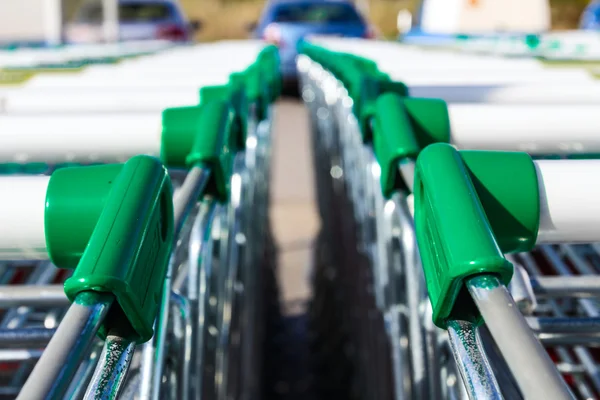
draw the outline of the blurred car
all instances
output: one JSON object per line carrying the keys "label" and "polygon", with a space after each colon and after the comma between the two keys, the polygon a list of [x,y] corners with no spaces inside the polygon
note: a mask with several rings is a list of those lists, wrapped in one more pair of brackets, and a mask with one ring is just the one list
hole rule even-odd
{"label": "blurred car", "polygon": [[600,1],[591,1],[588,5],[584,10],[580,18],[579,28],[585,30],[600,30]]}
{"label": "blurred car", "polygon": [[353,4],[344,0],[273,0],[266,5],[259,22],[250,28],[254,30],[253,37],[263,39],[278,46],[280,55],[281,71],[285,86],[294,87],[297,81],[296,59],[298,43],[305,37],[312,35],[366,38],[372,38],[376,36],[374,30],[360,14]]}
{"label": "blurred car", "polygon": [[[174,0],[119,0],[118,4],[119,22],[119,41],[146,40],[166,40],[184,42],[192,40],[194,34],[200,27],[200,21],[188,21],[179,3]],[[66,26],[65,33],[65,40],[70,43],[92,43],[104,41],[102,2],[97,1],[85,3],[79,8],[73,21]]]}

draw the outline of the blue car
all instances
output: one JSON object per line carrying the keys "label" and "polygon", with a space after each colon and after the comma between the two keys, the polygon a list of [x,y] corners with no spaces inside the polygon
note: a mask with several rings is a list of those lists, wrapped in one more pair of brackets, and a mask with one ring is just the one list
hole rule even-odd
{"label": "blue car", "polygon": [[585,9],[581,16],[580,21],[579,27],[583,30],[600,30],[600,1],[592,1]]}
{"label": "blue car", "polygon": [[360,38],[374,38],[374,32],[352,3],[343,0],[339,1],[329,0],[278,0],[267,3],[261,18],[254,31],[253,37],[263,39],[278,46],[280,55],[281,71],[285,86],[293,90],[297,84],[296,56],[298,44],[304,37],[312,35],[325,35]]}

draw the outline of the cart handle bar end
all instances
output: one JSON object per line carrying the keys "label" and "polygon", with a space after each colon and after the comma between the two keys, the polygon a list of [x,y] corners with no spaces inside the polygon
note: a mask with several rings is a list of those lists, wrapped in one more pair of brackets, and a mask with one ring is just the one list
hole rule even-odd
{"label": "cart handle bar end", "polygon": [[433,320],[436,325],[445,329],[448,320],[464,320],[478,323],[482,322],[478,311],[464,285],[465,280],[478,274],[491,274],[497,276],[505,285],[510,281],[513,271],[512,264],[504,258],[504,253],[530,250],[535,245],[540,220],[539,189],[535,165],[529,154],[517,152],[459,151],[448,144],[437,143],[427,147],[418,157],[415,173],[415,229],[433,312]]}
{"label": "cart handle bar end", "polygon": [[[54,264],[61,268],[75,269],[74,273],[65,283],[65,292],[72,302],[80,292],[89,291],[111,293],[115,296],[116,304],[130,326],[131,340],[142,344],[153,336],[153,326],[170,255],[174,236],[173,191],[167,171],[158,159],[148,156],[135,156],[124,164],[113,164],[85,167],[74,167],[57,170],[50,178],[47,189],[44,219],[47,251]],[[104,338],[110,330],[111,320],[123,320],[123,318],[108,318],[98,333]]]}

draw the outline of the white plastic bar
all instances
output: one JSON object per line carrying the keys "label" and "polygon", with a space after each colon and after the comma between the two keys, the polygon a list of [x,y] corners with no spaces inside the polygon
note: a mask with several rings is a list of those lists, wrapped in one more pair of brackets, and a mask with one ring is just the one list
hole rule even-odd
{"label": "white plastic bar", "polygon": [[588,71],[581,69],[552,69],[536,71],[527,71],[519,72],[509,71],[505,72],[501,71],[479,71],[466,69],[466,70],[432,73],[428,71],[401,72],[387,71],[392,79],[400,81],[410,86],[415,85],[461,85],[465,86],[482,85],[495,85],[525,83],[550,83],[560,82],[587,83],[592,84],[597,82]]}
{"label": "white plastic bar", "polygon": [[70,162],[84,163],[89,162],[123,162],[135,155],[144,154],[155,155],[159,154],[162,129],[162,113],[116,114],[80,114],[29,116],[9,115],[0,117],[0,163],[14,162],[18,163],[37,162],[53,163]]}
{"label": "white plastic bar", "polygon": [[[583,68],[568,68],[562,69],[548,68],[541,62],[534,59],[503,57],[509,54],[532,54],[523,41],[519,42],[511,39],[500,42],[500,47],[493,41],[494,48],[487,54],[478,54],[453,51],[449,49],[424,50],[394,42],[376,42],[359,39],[317,37],[309,39],[314,43],[333,51],[355,54],[375,61],[379,69],[397,79],[409,84],[462,85],[499,84],[522,82],[589,81],[594,78]],[[600,56],[600,47],[596,38],[595,48],[596,54]],[[556,52],[549,49],[550,53]]]}
{"label": "white plastic bar", "polygon": [[557,243],[561,242],[580,243],[600,242],[600,187],[597,183],[600,176],[600,160],[540,160],[535,162],[537,171],[540,196],[540,225],[537,243]]}
{"label": "white plastic bar", "polygon": [[0,181],[0,260],[35,260],[48,258],[44,230],[44,216],[46,192],[50,177],[44,176],[27,176],[23,177],[13,176],[1,176]]}
{"label": "white plastic bar", "polygon": [[501,86],[497,85],[483,86],[410,86],[410,95],[414,97],[439,98],[449,103],[476,103],[499,104],[536,104],[540,105],[549,104],[600,104],[600,84],[578,83],[566,83],[538,84],[522,84]]}
{"label": "white plastic bar", "polygon": [[448,106],[451,128],[451,139],[453,144],[462,149],[515,150],[538,154],[600,153],[600,120],[597,116],[598,107],[594,105],[498,105],[465,104],[452,104]]}
{"label": "white plastic bar", "polygon": [[[186,68],[181,67],[140,65],[125,69],[101,67],[96,68],[90,67],[86,68],[80,72],[72,74],[62,74],[42,73],[36,74],[16,88],[59,88],[82,87],[92,88],[111,87],[152,87],[156,88],[175,87],[199,87],[207,85],[226,83],[229,79],[231,73],[244,71],[256,58],[256,54],[254,57],[243,62],[229,63],[224,60],[211,60],[212,64],[199,64],[189,63]],[[15,85],[11,84],[0,88],[15,89]],[[211,59],[208,54],[206,59]]]}
{"label": "white plastic bar", "polygon": [[229,76],[233,71],[223,71],[217,74],[203,74],[200,69],[195,77],[182,76],[167,76],[167,74],[161,77],[146,77],[142,74],[135,76],[111,76],[100,78],[86,78],[66,75],[62,76],[47,74],[36,75],[22,85],[22,87],[33,88],[55,88],[59,89],[68,88],[89,88],[94,90],[104,87],[137,88],[150,88],[154,89],[167,88],[200,88],[207,85],[220,85],[228,82]]}
{"label": "white plastic bar", "polygon": [[[217,66],[226,69],[241,65],[249,65],[264,47],[264,42],[251,41],[247,43],[231,41],[223,41],[212,44],[206,44],[191,46],[182,46],[169,48],[161,42],[156,43],[133,45],[117,44],[92,47],[88,46],[68,46],[64,48],[50,50],[46,49],[40,50],[19,50],[12,52],[6,52],[0,51],[0,67],[10,67],[15,68],[22,67],[33,68],[41,64],[62,64],[66,62],[104,57],[118,57],[151,52],[155,53],[143,57],[126,59],[122,60],[119,64],[107,64],[87,65],[83,71],[79,71],[77,75],[85,75],[94,71],[114,74],[118,70],[134,67],[188,68],[188,69]],[[232,59],[232,54],[236,55]]]}
{"label": "white plastic bar", "polygon": [[[165,41],[147,41],[143,42],[131,42],[109,45],[105,44],[99,45],[87,45],[67,46],[59,48],[26,49],[22,50],[6,51],[0,51],[0,67],[34,67],[39,64],[60,63],[85,59],[103,57],[119,57],[142,54],[146,54],[144,60],[151,60],[155,57],[165,56],[170,54],[168,49],[174,46],[173,44]],[[122,61],[124,63],[139,62],[142,60],[136,59],[127,59]],[[160,53],[149,55],[146,53],[155,53],[161,51]]]}
{"label": "white plastic bar", "polygon": [[239,42],[235,41],[222,41],[209,44],[202,44],[191,46],[174,46],[166,42],[138,42],[97,45],[88,45],[68,46],[56,49],[31,49],[11,51],[0,51],[0,65],[4,67],[9,66],[34,66],[40,63],[63,62],[98,57],[117,57],[145,53],[145,57],[134,59],[126,59],[117,65],[109,65],[104,67],[120,68],[124,66],[145,63],[159,63],[170,62],[176,65],[180,62],[186,61],[197,64],[206,64],[206,55],[223,59],[228,55],[235,54],[237,58],[243,60],[257,54],[264,48],[265,43],[260,41]]}
{"label": "white plastic bar", "polygon": [[[475,50],[484,50],[487,54],[469,52],[458,52],[449,47],[445,49],[426,50],[395,42],[374,42],[370,40],[341,38],[318,37],[320,38],[311,38],[311,42],[330,50],[354,54],[371,59],[377,62],[381,69],[388,72],[394,69],[400,69],[411,66],[428,71],[438,71],[453,70],[457,68],[472,69],[480,71],[488,69],[501,71],[509,69],[514,70],[538,69],[543,68],[543,64],[535,59],[527,58],[513,59],[502,57],[506,54],[532,54],[523,42],[519,43],[512,40],[504,41],[498,47],[498,41],[472,40],[460,44],[460,48],[465,48],[465,44]],[[432,39],[433,43],[440,43],[439,39]]]}
{"label": "white plastic bar", "polygon": [[183,88],[125,89],[117,87],[104,87],[100,88],[73,88],[61,89],[57,88],[41,89],[30,89],[26,88],[14,90],[0,90],[0,113],[87,113],[112,112],[159,112],[168,107],[173,107],[194,105],[199,103],[199,89],[194,87]]}

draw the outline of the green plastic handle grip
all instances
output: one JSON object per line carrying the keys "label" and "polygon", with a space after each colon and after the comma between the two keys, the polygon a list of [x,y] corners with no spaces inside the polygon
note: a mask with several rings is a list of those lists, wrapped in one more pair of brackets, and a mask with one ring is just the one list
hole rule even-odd
{"label": "green plastic handle grip", "polygon": [[364,142],[370,142],[372,139],[372,133],[370,123],[377,109],[377,101],[380,96],[386,93],[392,93],[404,98],[410,94],[406,85],[400,82],[392,81],[388,77],[381,74],[370,74],[360,71],[360,77],[351,84],[353,89],[351,95],[353,102],[354,113],[358,120]]}
{"label": "green plastic handle grip", "polygon": [[[149,340],[153,334],[153,327],[173,242],[174,229],[172,196],[173,192],[167,170],[158,159],[147,156],[136,156],[125,163],[87,167],[72,167],[58,170],[51,176],[47,191],[45,213],[45,231],[48,253],[54,264],[61,268],[75,269],[74,273],[65,283],[65,293],[72,302],[80,292],[90,291],[112,293],[117,301],[112,312],[120,312],[129,323],[130,339],[140,343]],[[105,337],[118,318],[108,318],[103,323],[98,335]]]}
{"label": "green plastic handle grip", "polygon": [[464,285],[464,280],[479,274],[492,274],[498,277],[504,284],[508,284],[512,276],[512,266],[504,257],[504,253],[529,250],[534,246],[539,226],[539,197],[537,177],[533,161],[528,154],[517,152],[456,151],[451,145],[438,143],[427,147],[418,157],[415,174],[415,226],[418,244],[433,312],[433,323],[445,329],[449,320],[465,320],[477,323],[482,322],[479,313]]}
{"label": "green plastic handle grip", "polygon": [[230,103],[218,98],[205,101],[199,106],[173,108],[163,110],[163,125],[161,155],[163,162],[170,167],[180,167],[187,168],[201,164],[211,169],[211,179],[204,194],[209,194],[215,196],[221,201],[227,201],[229,194],[230,177],[232,169],[233,157],[240,145],[239,127],[236,123],[234,110]]}
{"label": "green plastic handle grip", "polygon": [[398,171],[398,162],[404,159],[416,159],[421,150],[433,143],[448,143],[450,139],[450,124],[447,106],[444,101],[436,99],[403,97],[394,93],[385,93],[378,96],[376,101],[372,120],[373,140],[374,151],[381,168],[381,188],[385,197],[390,197],[395,190],[408,188]]}
{"label": "green plastic handle grip", "polygon": [[257,61],[263,71],[266,82],[269,88],[268,93],[270,94],[269,103],[273,103],[280,96],[282,87],[282,82],[280,70],[280,60],[278,48],[274,45],[268,45],[259,54]]}
{"label": "green plastic handle grip", "polygon": [[233,81],[243,78],[240,76],[236,77],[235,74],[228,84],[215,86],[206,86],[200,89],[201,105],[213,101],[225,101],[229,103],[234,112],[234,122],[232,127],[233,131],[232,134],[235,139],[237,149],[245,149],[246,132],[248,120],[248,116],[249,102],[243,86],[241,82],[236,83]]}

